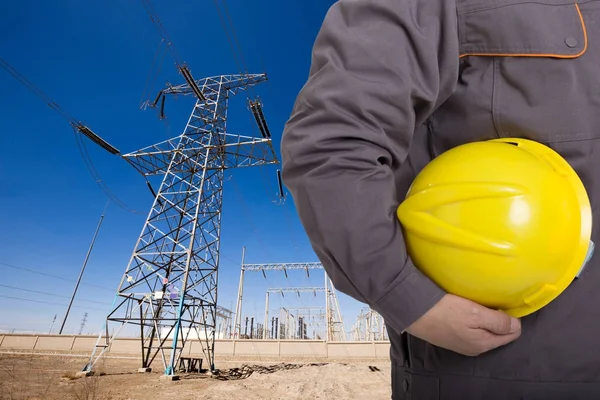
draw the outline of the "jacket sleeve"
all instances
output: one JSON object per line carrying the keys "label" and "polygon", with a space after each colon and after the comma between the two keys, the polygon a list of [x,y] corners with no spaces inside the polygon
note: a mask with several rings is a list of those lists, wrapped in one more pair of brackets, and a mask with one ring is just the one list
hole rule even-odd
{"label": "jacket sleeve", "polygon": [[401,228],[396,216],[396,209],[406,193],[397,193],[395,178],[397,171],[404,163],[416,129],[454,90],[458,77],[458,47],[456,9],[453,0],[340,0],[329,9],[314,44],[309,78],[297,97],[291,116],[286,124],[282,140],[282,177],[293,197],[299,216],[313,248],[337,289],[370,306],[384,317],[387,325],[398,332],[403,331],[428,310],[444,295],[443,291],[414,267],[407,253]]}

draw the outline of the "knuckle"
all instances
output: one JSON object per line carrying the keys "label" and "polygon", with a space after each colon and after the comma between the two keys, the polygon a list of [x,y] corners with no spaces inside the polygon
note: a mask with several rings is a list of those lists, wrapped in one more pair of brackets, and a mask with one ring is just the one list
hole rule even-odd
{"label": "knuckle", "polygon": [[469,325],[473,326],[477,326],[481,323],[482,319],[482,317],[481,313],[479,309],[475,307],[472,307],[469,311],[467,318]]}

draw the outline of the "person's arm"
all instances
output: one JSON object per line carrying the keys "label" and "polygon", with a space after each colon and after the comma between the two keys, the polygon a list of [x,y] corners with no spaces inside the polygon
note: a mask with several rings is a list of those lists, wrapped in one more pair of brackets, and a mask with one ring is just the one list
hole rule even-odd
{"label": "person's arm", "polygon": [[283,179],[293,196],[301,219],[312,245],[337,289],[369,305],[383,316],[388,327],[398,332],[404,331],[438,346],[467,355],[476,355],[516,340],[521,334],[520,321],[500,311],[489,309],[466,299],[447,294],[416,269],[407,253],[395,210],[405,194],[397,192],[394,173],[405,162],[416,128],[422,125],[435,108],[452,94],[458,79],[458,46],[455,5],[452,0],[341,0],[333,6],[327,15],[314,47],[310,77],[298,97],[282,139]]}
{"label": "person's arm", "polygon": [[383,316],[388,326],[399,332],[403,331],[439,301],[445,293],[413,265],[407,253],[396,210],[404,195],[396,190],[394,173],[405,161],[416,127],[421,125],[438,105],[451,95],[458,78],[459,58],[455,3],[450,0],[341,0],[330,8],[315,43],[309,79],[298,96],[282,139],[283,179],[292,194],[301,220],[314,249],[337,289],[369,305]]}
{"label": "person's arm", "polygon": [[407,254],[400,225],[396,217],[396,209],[404,193],[397,193],[393,171],[399,168],[406,158],[415,130],[454,89],[458,74],[458,43],[454,2],[446,0],[342,0],[333,5],[327,14],[315,43],[309,79],[297,98],[282,139],[283,179],[292,194],[301,220],[314,249],[337,289],[369,305],[383,316],[388,326],[400,332],[431,308],[445,293],[415,268]]}

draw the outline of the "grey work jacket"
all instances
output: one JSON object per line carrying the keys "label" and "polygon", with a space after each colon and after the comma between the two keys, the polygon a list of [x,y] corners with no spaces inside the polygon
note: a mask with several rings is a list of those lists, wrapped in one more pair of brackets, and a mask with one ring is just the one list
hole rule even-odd
{"label": "grey work jacket", "polygon": [[[600,1],[575,2],[559,0],[341,0],[329,10],[315,43],[309,79],[299,94],[282,139],[283,179],[293,196],[301,220],[315,250],[337,288],[378,311],[385,319],[391,342],[393,399],[544,399],[600,399],[600,256],[593,257],[579,279],[543,310],[522,319],[522,337],[510,344],[477,357],[467,357],[436,347],[408,335],[399,334],[438,301],[445,293],[415,268],[408,257],[395,211],[417,173],[435,156],[462,143],[502,137],[526,137],[549,145],[567,159],[581,177],[591,199],[595,229],[600,201]],[[596,228],[591,239],[600,244]]]}

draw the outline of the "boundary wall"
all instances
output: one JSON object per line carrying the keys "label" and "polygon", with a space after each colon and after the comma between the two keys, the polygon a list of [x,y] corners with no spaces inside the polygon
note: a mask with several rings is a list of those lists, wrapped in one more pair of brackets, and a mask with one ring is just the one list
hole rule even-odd
{"label": "boundary wall", "polygon": [[[329,342],[318,340],[267,340],[245,339],[215,339],[215,357],[228,357],[301,358],[330,359],[374,359],[389,360],[390,341],[363,341]],[[29,334],[6,334],[0,333],[0,351],[46,351],[84,353],[91,352],[96,344],[97,336],[77,335]],[[141,351],[139,338],[117,338],[110,346],[106,353],[138,355]],[[183,355],[202,355],[201,344],[198,340],[189,340],[183,351]],[[169,346],[171,341],[166,341]]]}

